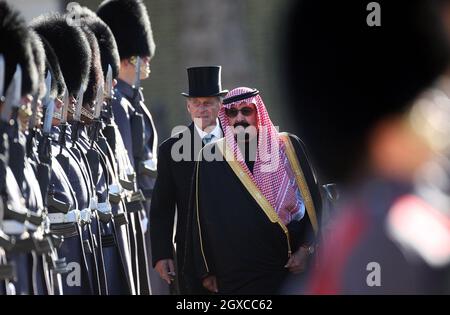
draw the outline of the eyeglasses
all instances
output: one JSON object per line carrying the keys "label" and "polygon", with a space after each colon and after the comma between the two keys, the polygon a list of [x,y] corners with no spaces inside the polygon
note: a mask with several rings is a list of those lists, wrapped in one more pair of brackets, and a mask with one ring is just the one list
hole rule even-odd
{"label": "eyeglasses", "polygon": [[229,108],[225,108],[225,113],[227,117],[233,118],[237,116],[240,111],[244,116],[249,116],[253,114],[255,110],[254,108],[250,107],[244,107],[240,109],[233,108],[227,109]]}

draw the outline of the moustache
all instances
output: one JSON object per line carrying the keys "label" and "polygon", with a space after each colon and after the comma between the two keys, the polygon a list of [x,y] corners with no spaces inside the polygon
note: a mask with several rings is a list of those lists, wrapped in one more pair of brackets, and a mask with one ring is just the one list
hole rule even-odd
{"label": "moustache", "polygon": [[244,129],[250,126],[250,124],[246,122],[238,122],[234,124],[233,127],[236,128],[240,126],[244,128]]}

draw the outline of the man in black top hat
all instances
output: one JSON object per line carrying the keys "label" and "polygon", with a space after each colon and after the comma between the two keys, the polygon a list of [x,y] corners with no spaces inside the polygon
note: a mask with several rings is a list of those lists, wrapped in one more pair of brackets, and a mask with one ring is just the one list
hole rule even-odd
{"label": "man in black top hat", "polygon": [[[199,152],[206,143],[213,142],[223,136],[218,119],[218,112],[222,105],[222,98],[228,91],[221,88],[221,66],[210,66],[208,67],[193,67],[187,69],[189,82],[189,92],[181,94],[186,97],[187,109],[193,121],[188,128],[163,142],[159,148],[158,175],[152,197],[150,220],[152,224],[151,234],[153,265],[163,279],[169,283],[173,282],[176,273],[178,276],[179,293],[202,293],[200,285],[189,284],[189,279],[183,274],[186,243],[186,228],[192,177],[195,163]],[[176,252],[177,274],[175,268],[172,240],[175,211],[177,209],[177,223],[175,240]]]}

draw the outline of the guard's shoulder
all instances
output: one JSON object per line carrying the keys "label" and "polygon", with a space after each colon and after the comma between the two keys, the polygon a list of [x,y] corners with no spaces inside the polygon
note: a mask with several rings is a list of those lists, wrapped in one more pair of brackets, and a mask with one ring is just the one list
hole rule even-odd
{"label": "guard's shoulder", "polygon": [[121,105],[122,107],[127,108],[133,108],[131,103],[119,89],[115,88],[114,91],[114,97],[112,101],[113,102]]}

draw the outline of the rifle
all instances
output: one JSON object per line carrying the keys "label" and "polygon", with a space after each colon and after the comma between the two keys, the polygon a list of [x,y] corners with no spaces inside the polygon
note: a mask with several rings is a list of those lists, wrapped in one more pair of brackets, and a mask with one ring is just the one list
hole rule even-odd
{"label": "rifle", "polygon": [[111,123],[113,117],[112,106],[111,102],[113,98],[112,75],[112,69],[110,65],[108,65],[108,69],[105,82],[106,83],[105,90],[105,100],[106,102],[105,109],[102,113],[102,119],[106,125],[103,129],[102,133],[105,137],[109,145],[113,152],[115,152],[116,148],[115,130],[113,125]]}
{"label": "rifle", "polygon": [[133,86],[134,93],[132,101],[135,111],[130,120],[132,141],[133,151],[133,156],[135,165],[135,169],[137,173],[150,174],[146,170],[144,161],[142,159],[145,153],[144,149],[145,143],[145,125],[143,113],[137,112],[140,105],[140,87],[141,83],[140,76],[141,58],[137,56],[135,75],[135,83]]}

